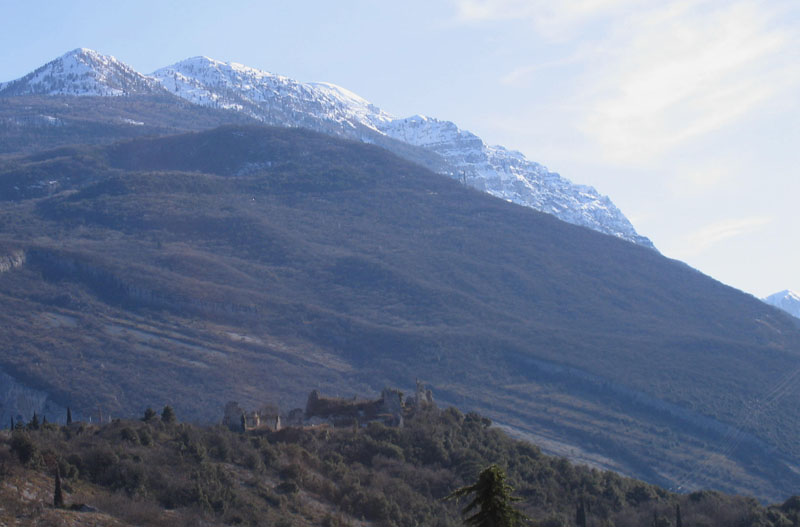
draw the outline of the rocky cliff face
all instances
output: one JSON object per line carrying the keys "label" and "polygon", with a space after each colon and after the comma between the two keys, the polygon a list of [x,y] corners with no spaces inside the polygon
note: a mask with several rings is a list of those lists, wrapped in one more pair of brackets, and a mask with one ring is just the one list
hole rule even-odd
{"label": "rocky cliff face", "polygon": [[35,412],[39,418],[46,417],[49,422],[64,422],[66,418],[66,408],[52,401],[47,393],[24,385],[0,369],[0,428],[7,428],[12,420],[28,422]]}
{"label": "rocky cliff face", "polygon": [[198,313],[240,317],[257,314],[257,306],[214,300],[202,299],[161,289],[155,289],[137,282],[121,278],[114,271],[99,264],[86,262],[64,253],[47,249],[33,249],[30,256],[31,266],[42,272],[43,276],[55,280],[68,278],[85,284],[110,303],[174,308]]}
{"label": "rocky cliff face", "polygon": [[6,272],[20,267],[24,265],[26,261],[26,255],[24,251],[20,250],[13,250],[2,254],[0,251],[0,273]]}
{"label": "rocky cliff face", "polygon": [[406,119],[397,119],[381,125],[381,130],[389,136],[413,145],[424,147],[442,156],[445,160],[451,177],[462,179],[466,184],[500,198],[553,215],[564,221],[628,240],[654,249],[652,242],[647,238],[638,234],[629,221],[607,196],[600,195],[593,187],[575,184],[535,162],[529,160],[519,152],[508,150],[501,146],[488,146],[477,136],[467,131],[459,129],[455,124],[423,116],[416,116]]}

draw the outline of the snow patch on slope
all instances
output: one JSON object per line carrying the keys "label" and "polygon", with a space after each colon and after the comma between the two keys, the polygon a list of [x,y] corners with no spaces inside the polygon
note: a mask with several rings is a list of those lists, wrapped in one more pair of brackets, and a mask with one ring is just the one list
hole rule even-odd
{"label": "snow patch on slope", "polygon": [[357,95],[343,88],[327,83],[302,83],[286,77],[255,69],[236,63],[225,63],[206,57],[194,57],[155,71],[152,75],[171,93],[196,104],[239,111],[268,124],[305,127],[331,132],[331,125],[336,125],[344,135],[351,135],[364,126],[375,131],[378,123],[391,120],[390,116]]}

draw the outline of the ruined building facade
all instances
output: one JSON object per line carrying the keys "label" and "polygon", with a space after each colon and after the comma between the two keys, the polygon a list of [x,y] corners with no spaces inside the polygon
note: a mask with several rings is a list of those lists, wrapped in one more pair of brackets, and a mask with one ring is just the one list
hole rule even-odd
{"label": "ruined building facade", "polygon": [[266,405],[258,410],[252,411],[246,411],[233,401],[226,404],[223,420],[223,425],[232,430],[242,431],[251,430],[267,430],[276,431],[281,429],[281,417],[277,407],[270,405]]}
{"label": "ruined building facade", "polygon": [[235,402],[230,402],[226,405],[222,424],[232,430],[241,431],[258,430],[279,431],[283,425],[291,427],[326,426],[362,426],[371,422],[380,422],[388,426],[403,426],[404,418],[418,410],[434,406],[432,391],[417,380],[415,395],[406,400],[403,393],[396,389],[385,388],[378,399],[345,398],[324,396],[315,389],[309,394],[305,410],[295,409],[282,417],[277,407],[270,405],[263,406],[257,411],[247,411]]}

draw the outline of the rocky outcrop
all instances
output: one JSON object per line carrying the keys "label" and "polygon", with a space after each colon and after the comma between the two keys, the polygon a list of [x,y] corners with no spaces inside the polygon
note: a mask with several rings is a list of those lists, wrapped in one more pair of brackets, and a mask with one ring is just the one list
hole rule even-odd
{"label": "rocky outcrop", "polygon": [[26,422],[31,419],[34,413],[41,418],[46,417],[49,422],[64,422],[66,418],[66,409],[58,403],[54,402],[46,392],[28,387],[0,369],[0,428],[7,428],[12,420]]}
{"label": "rocky outcrop", "polygon": [[0,273],[6,272],[23,266],[26,261],[26,253],[21,250],[14,250],[0,255]]}
{"label": "rocky outcrop", "polygon": [[110,269],[55,250],[39,248],[30,251],[28,259],[32,265],[40,269],[46,278],[52,280],[68,279],[82,282],[97,292],[99,296],[108,302],[163,307],[181,310],[190,310],[196,312],[239,316],[258,313],[257,306],[216,300],[195,298],[175,291],[158,289],[134,280],[123,278]]}

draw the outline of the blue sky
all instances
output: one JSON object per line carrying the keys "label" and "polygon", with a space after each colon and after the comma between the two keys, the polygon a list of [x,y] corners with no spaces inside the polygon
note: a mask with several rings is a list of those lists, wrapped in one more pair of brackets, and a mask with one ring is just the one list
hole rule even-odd
{"label": "blue sky", "polygon": [[649,236],[665,255],[682,260],[719,280],[761,297],[784,288],[800,290],[800,247],[797,242],[800,181],[796,174],[800,161],[800,6],[796,1],[612,0],[494,0],[231,2],[135,2],[25,2],[2,0],[0,81],[11,80],[78,46],[113,55],[144,73],[197,54],[237,62],[305,81],[328,81],[346,87],[393,114],[403,116],[419,113],[453,121],[491,143],[517,149],[575,182],[589,184],[610,196],[642,234]]}

